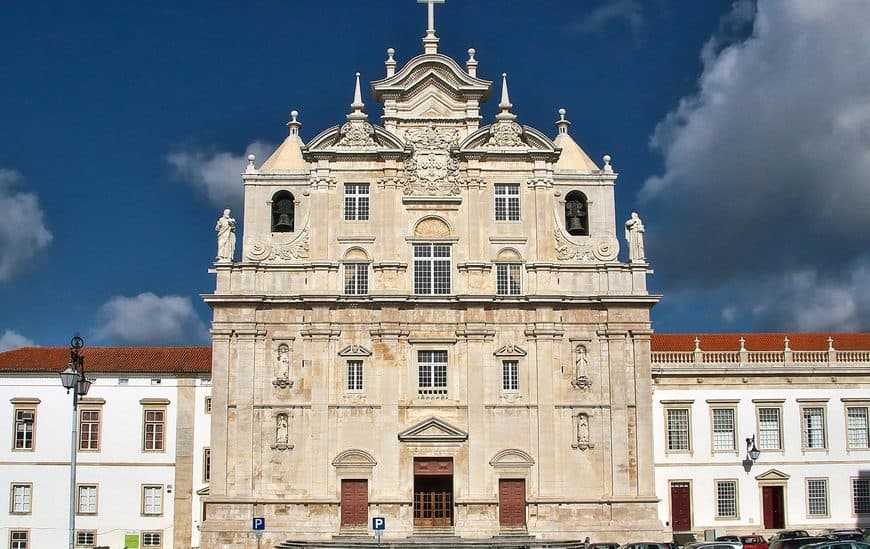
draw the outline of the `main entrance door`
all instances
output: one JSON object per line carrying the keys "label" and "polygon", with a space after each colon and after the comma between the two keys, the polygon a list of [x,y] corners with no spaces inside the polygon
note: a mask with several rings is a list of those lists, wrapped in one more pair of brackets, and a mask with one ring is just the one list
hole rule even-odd
{"label": "main entrance door", "polygon": [[765,529],[781,529],[785,528],[784,511],[783,490],[783,486],[762,486],[763,522]]}
{"label": "main entrance door", "polygon": [[524,479],[499,479],[499,518],[500,526],[511,528],[525,527],[525,483]]}
{"label": "main entrance door", "polygon": [[451,458],[415,458],[414,463],[414,526],[430,527],[439,526],[452,526],[453,512],[452,484],[453,478],[453,464]]}
{"label": "main entrance door", "polygon": [[341,527],[354,526],[367,526],[368,520],[368,497],[367,480],[363,479],[343,479],[341,482]]}
{"label": "main entrance door", "polygon": [[684,532],[691,531],[691,505],[690,484],[687,482],[671,482],[670,487],[671,511],[671,527],[674,532]]}

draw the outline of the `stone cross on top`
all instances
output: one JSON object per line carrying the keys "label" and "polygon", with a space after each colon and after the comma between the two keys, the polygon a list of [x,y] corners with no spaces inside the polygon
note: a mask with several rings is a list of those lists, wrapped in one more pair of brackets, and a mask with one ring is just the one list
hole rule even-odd
{"label": "stone cross on top", "polygon": [[437,53],[437,49],[439,41],[435,35],[434,18],[434,4],[444,4],[446,0],[417,0],[418,3],[428,5],[428,23],[426,35],[423,40],[424,48],[424,53],[428,54],[433,53]]}

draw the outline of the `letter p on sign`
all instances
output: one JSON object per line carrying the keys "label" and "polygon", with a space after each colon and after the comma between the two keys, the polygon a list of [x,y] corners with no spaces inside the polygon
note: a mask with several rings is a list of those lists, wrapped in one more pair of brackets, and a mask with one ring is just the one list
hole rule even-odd
{"label": "letter p on sign", "polygon": [[385,517],[372,517],[372,529],[375,531],[381,531],[385,530]]}
{"label": "letter p on sign", "polygon": [[261,531],[265,529],[265,517],[253,517],[252,522],[252,531]]}

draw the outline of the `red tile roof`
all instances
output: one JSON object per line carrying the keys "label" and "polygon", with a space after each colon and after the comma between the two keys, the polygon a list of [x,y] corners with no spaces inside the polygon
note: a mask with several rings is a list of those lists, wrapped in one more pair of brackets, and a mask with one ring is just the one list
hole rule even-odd
{"label": "red tile roof", "polygon": [[870,333],[756,333],[738,334],[656,334],[652,336],[651,347],[652,351],[693,351],[695,347],[694,340],[696,336],[700,341],[699,348],[704,351],[736,351],[740,349],[739,337],[745,338],[745,348],[749,351],[780,351],[784,349],[784,338],[788,336],[790,350],[828,350],[827,337],[833,338],[833,347],[837,350],[870,350]]}
{"label": "red tile roof", "polygon": [[[86,347],[82,352],[85,359],[85,373],[176,373],[180,374],[203,373],[208,374],[211,370],[211,347],[148,348],[110,348]],[[61,372],[66,366],[69,359],[69,349],[62,347],[26,347],[6,352],[0,353],[0,371],[13,372]]]}

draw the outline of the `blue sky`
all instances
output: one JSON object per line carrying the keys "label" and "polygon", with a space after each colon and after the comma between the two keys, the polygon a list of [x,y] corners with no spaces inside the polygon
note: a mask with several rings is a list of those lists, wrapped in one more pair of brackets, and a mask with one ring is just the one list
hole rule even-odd
{"label": "blue sky", "polygon": [[[560,1],[449,0],[435,9],[441,52],[464,61],[468,47],[476,48],[480,76],[493,80],[507,71],[514,110],[522,121],[553,135],[557,108],[567,108],[573,136],[595,160],[609,153],[620,176],[617,186],[618,222],[637,209],[647,225],[647,250],[656,271],[651,286],[666,297],[652,312],[657,332],[866,330],[870,325],[870,261],[867,256],[870,156],[870,45],[862,32],[870,17],[870,4],[861,0],[770,2],[636,0]],[[354,71],[366,81],[382,78],[386,47],[394,47],[399,65],[420,52],[426,9],[412,0],[330,1],[288,0],[269,2],[90,2],[84,7],[66,2],[6,3],[0,9],[0,121],[0,350],[26,344],[65,345],[74,330],[99,345],[204,344],[210,313],[198,296],[212,291],[213,227],[250,150],[260,151],[283,140],[289,110],[299,109],[304,140],[343,120],[351,98]],[[368,113],[376,120],[380,110],[364,89]],[[493,100],[483,110],[487,120],[497,111]]]}

